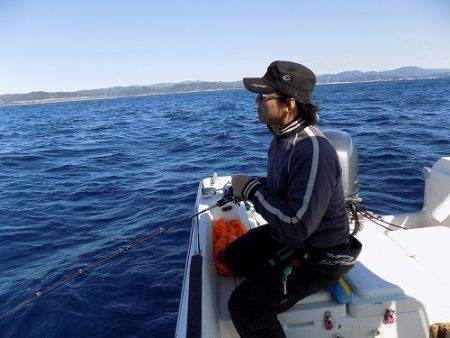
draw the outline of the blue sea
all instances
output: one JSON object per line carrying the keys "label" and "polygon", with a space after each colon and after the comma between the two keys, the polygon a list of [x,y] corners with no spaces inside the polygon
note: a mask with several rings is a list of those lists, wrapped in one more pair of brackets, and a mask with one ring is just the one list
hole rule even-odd
{"label": "blue sea", "polygon": [[[254,96],[244,90],[217,91],[34,105],[0,106],[0,314],[67,275],[160,226],[168,226],[193,212],[198,181],[214,172],[224,175],[239,173],[264,176],[267,152],[271,136],[266,127],[258,123]],[[338,129],[350,133],[359,150],[360,196],[371,209],[382,214],[412,212],[422,209],[424,186],[422,167],[430,166],[442,156],[450,156],[450,78],[440,79],[325,85],[316,86],[314,97],[320,108],[319,127]],[[191,222],[187,221],[178,227],[38,300],[0,322],[0,337],[173,337],[175,329]]]}

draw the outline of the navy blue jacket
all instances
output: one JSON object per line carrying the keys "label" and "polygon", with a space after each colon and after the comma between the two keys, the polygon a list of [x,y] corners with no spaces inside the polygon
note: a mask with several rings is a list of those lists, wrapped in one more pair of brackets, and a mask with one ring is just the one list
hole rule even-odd
{"label": "navy blue jacket", "polygon": [[347,241],[349,236],[349,227],[345,205],[341,174],[341,169],[335,148],[315,125],[306,126],[305,120],[297,119],[281,129],[274,131],[269,127],[275,136],[270,145],[268,156],[267,178],[253,178],[245,186],[242,192],[243,197],[251,201],[256,209],[271,226],[271,234],[274,239],[288,246],[296,248],[324,248],[339,245]]}

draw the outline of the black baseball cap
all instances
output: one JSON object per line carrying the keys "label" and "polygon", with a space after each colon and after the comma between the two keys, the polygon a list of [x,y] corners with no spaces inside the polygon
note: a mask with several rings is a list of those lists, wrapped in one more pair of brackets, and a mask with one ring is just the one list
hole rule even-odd
{"label": "black baseball cap", "polygon": [[268,66],[266,74],[261,78],[244,78],[243,82],[246,89],[253,93],[266,94],[274,92],[279,92],[300,102],[305,103],[311,103],[311,98],[313,89],[316,83],[316,76],[310,69],[300,64],[289,61],[274,61]]}

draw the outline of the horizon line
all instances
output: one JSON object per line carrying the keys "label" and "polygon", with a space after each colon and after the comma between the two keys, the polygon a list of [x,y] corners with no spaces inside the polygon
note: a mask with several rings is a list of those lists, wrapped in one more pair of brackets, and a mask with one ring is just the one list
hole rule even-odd
{"label": "horizon line", "polygon": [[[172,84],[180,84],[186,82],[195,82],[212,83],[221,82],[225,83],[238,82],[243,80],[222,81],[222,80],[209,81],[199,80],[184,80],[176,82],[163,82],[159,81],[154,83],[144,84],[113,85],[113,86],[90,88],[85,88],[73,90],[58,90],[54,91],[40,90],[34,90],[26,92],[4,93],[0,93],[0,96],[7,95],[22,95],[41,92],[48,93],[71,93],[75,92],[88,90],[109,89],[115,88],[138,87],[145,87],[157,85]],[[376,71],[370,70],[366,71],[362,71],[355,69],[350,70],[346,70],[335,73],[330,73],[316,74],[317,77],[327,75],[335,75],[347,72],[351,72],[356,71],[364,73],[373,72],[379,72],[392,71],[404,68],[418,68],[426,70],[441,69],[450,71],[450,68],[445,67],[441,67],[425,68],[417,66],[403,66],[396,68],[392,69],[380,70]]]}

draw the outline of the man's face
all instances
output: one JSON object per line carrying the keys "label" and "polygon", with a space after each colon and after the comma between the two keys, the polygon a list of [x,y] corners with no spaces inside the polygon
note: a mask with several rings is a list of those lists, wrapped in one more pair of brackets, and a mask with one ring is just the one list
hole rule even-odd
{"label": "man's face", "polygon": [[258,111],[259,121],[264,124],[276,125],[280,125],[284,117],[281,111],[281,106],[279,100],[282,97],[275,93],[269,94],[262,94],[257,95],[256,100],[258,107]]}

